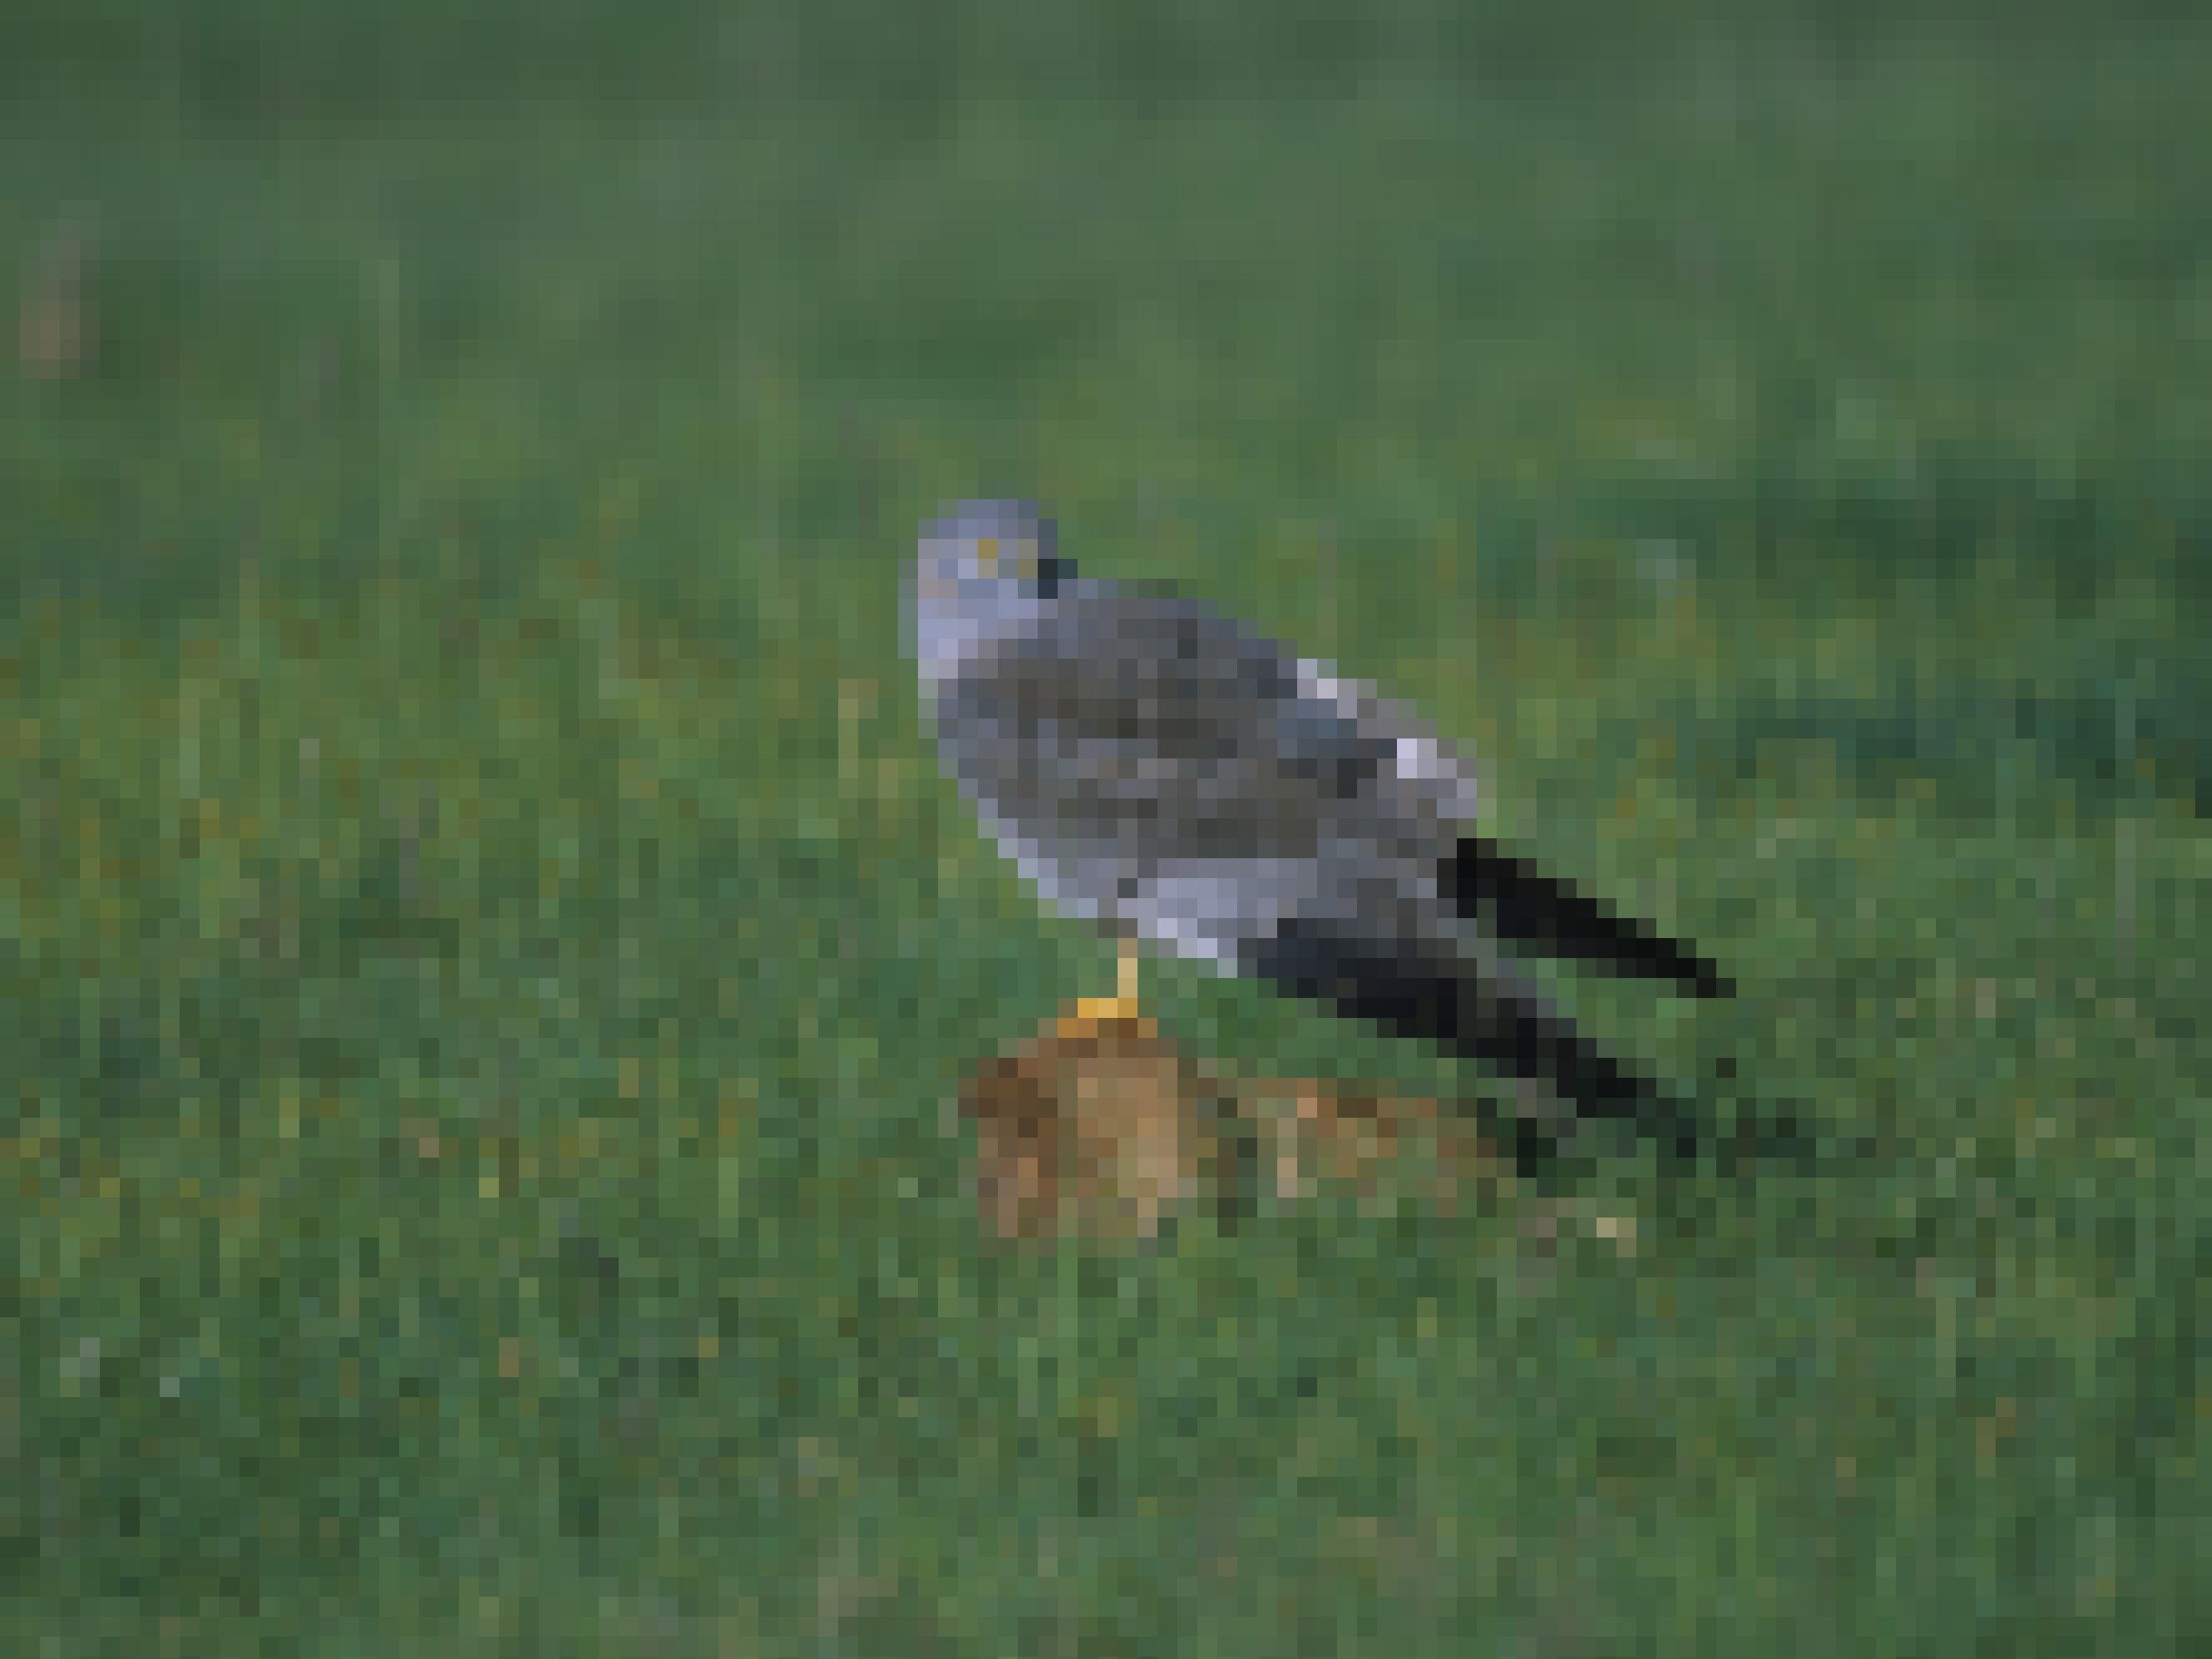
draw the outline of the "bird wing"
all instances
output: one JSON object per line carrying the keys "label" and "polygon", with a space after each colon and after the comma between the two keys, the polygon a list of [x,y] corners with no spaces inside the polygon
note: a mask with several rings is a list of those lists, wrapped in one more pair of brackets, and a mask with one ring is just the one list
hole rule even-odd
{"label": "bird wing", "polygon": [[1616,975],[1664,981],[1680,993],[1711,998],[1731,994],[1732,984],[1720,969],[1686,943],[1671,939],[1638,918],[1617,913],[1567,881],[1550,876],[1485,836],[1466,834],[1439,870],[1439,886],[1453,911],[1474,921],[1492,939],[1537,948],[1550,955],[1601,969]]}
{"label": "bird wing", "polygon": [[1212,858],[1238,860],[1311,858],[1347,838],[1431,844],[1439,858],[1451,843],[1437,829],[1472,811],[1474,790],[1458,759],[1411,713],[1205,608],[1170,597],[1089,582],[1077,585],[1031,625],[987,642],[937,689],[937,728],[954,771],[970,796],[1030,839],[1049,833],[1068,846],[1115,853],[1148,866]]}
{"label": "bird wing", "polygon": [[[1576,1118],[1632,1122],[1684,1156],[1695,1152],[1698,1132],[1679,1103],[1651,1078],[1618,1060],[1583,1036],[1572,1022],[1524,978],[1494,957],[1484,963],[1437,951],[1400,936],[1373,938],[1355,922],[1303,915],[1290,919],[1248,949],[1249,970],[1285,989],[1401,1036],[1423,1040],[1542,1086]],[[1539,1116],[1515,1127],[1516,1157],[1529,1160],[1545,1155],[1558,1128]]]}

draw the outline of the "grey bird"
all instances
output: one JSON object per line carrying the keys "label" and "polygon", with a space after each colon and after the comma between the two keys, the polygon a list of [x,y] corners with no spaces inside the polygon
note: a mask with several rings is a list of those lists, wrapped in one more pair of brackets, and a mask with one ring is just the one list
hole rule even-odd
{"label": "grey bird", "polygon": [[1027,501],[957,502],[921,529],[907,596],[909,641],[944,769],[1025,878],[1060,912],[1104,926],[1121,942],[1119,994],[1079,1004],[1079,1017],[1099,1022],[1135,1017],[1139,941],[1226,975],[1249,977],[1540,1085],[1575,1116],[1634,1120],[1692,1151],[1678,1107],[1656,1084],[1591,1045],[1516,964],[1515,952],[1532,949],[1707,998],[1729,994],[1727,978],[1698,953],[1541,872],[1480,830],[1480,794],[1472,764],[1408,708],[1193,601],[1080,576],[1059,550],[1054,523]]}

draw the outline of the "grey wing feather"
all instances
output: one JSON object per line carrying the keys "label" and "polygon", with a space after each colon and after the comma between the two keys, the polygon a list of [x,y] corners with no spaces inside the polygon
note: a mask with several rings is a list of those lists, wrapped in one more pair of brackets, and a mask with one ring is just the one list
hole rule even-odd
{"label": "grey wing feather", "polygon": [[1370,838],[1393,850],[1436,849],[1440,827],[1472,813],[1474,793],[1467,771],[1412,714],[1205,609],[1167,597],[1082,583],[1031,629],[990,642],[939,691],[939,729],[963,787],[1009,824],[1146,860],[1314,857],[1326,842]]}
{"label": "grey wing feather", "polygon": [[1480,794],[1474,766],[1407,705],[1383,696],[1369,684],[1340,678],[1327,664],[1308,660],[1297,664],[1301,708],[1320,712],[1318,723],[1364,755],[1371,781],[1367,799],[1372,811],[1371,832],[1412,856],[1434,856],[1449,845],[1458,827],[1473,822],[1479,813]]}

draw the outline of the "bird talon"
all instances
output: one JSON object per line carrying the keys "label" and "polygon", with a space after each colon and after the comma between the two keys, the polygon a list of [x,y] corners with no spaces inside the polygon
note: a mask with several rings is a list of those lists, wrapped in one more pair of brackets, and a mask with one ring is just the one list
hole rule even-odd
{"label": "bird talon", "polygon": [[1133,1000],[1117,996],[1079,999],[1055,1025],[1055,1035],[1063,1038],[1093,1038],[1111,1032],[1121,1035],[1142,1035],[1150,1025]]}

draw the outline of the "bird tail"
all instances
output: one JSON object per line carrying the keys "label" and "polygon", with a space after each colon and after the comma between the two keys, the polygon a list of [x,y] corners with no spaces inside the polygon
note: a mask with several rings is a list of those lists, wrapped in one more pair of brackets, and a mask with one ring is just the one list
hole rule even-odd
{"label": "bird tail", "polygon": [[1438,871],[1439,884],[1448,904],[1498,942],[1521,944],[1626,975],[1662,981],[1682,993],[1709,998],[1730,995],[1734,988],[1716,964],[1637,920],[1618,915],[1565,881],[1546,875],[1486,836],[1466,836]]}
{"label": "bird tail", "polygon": [[[1407,1037],[1423,1040],[1545,1088],[1575,1119],[1626,1122],[1682,1158],[1696,1156],[1701,1139],[1686,1108],[1656,1081],[1615,1060],[1581,1035],[1571,1021],[1528,992],[1497,984],[1422,947],[1407,951],[1361,940],[1331,925],[1293,919],[1249,952],[1254,972],[1287,990]],[[1516,1162],[1548,1161],[1572,1127],[1530,1115],[1514,1121],[1510,1136]]]}

